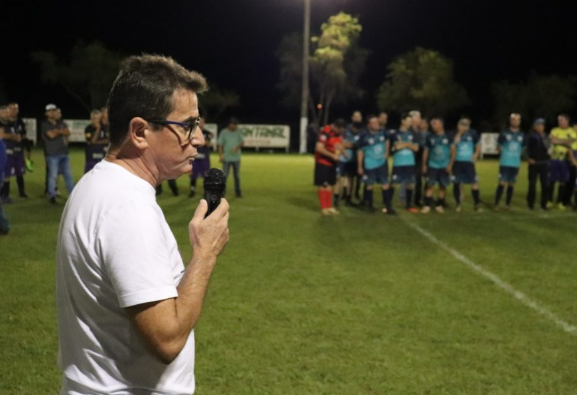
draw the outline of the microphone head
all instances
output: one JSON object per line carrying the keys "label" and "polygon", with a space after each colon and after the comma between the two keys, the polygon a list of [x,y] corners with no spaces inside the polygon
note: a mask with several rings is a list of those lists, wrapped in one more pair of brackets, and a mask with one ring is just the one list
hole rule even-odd
{"label": "microphone head", "polygon": [[226,180],[224,172],[221,169],[213,168],[205,172],[203,184],[205,190],[220,191],[224,191]]}

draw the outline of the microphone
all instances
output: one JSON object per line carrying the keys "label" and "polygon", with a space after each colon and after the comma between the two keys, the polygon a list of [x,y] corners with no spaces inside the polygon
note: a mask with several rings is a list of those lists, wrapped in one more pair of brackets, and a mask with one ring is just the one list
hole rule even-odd
{"label": "microphone", "polygon": [[221,169],[213,168],[205,172],[203,184],[204,188],[204,198],[208,203],[208,210],[205,216],[205,219],[207,217],[217,208],[221,201],[221,199],[225,189],[225,185],[226,181],[224,173]]}

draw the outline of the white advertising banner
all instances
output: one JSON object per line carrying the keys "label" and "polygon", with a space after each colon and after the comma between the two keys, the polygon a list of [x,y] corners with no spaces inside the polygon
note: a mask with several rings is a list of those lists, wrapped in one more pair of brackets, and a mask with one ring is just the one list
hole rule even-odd
{"label": "white advertising banner", "polygon": [[37,122],[36,118],[22,118],[23,123],[24,122],[26,129],[27,138],[35,143],[33,144],[36,145],[37,139]]}
{"label": "white advertising banner", "polygon": [[[256,148],[257,152],[261,148],[283,148],[288,152],[290,145],[290,127],[287,125],[259,125],[239,124],[238,129],[244,138],[244,147],[252,148]],[[208,123],[204,128],[214,133],[215,137],[213,141],[213,146],[216,150],[218,136],[217,133],[216,125],[214,125],[214,131],[208,127]]]}
{"label": "white advertising banner", "polygon": [[498,141],[499,133],[482,133],[481,136],[481,156],[488,155],[498,155]]}
{"label": "white advertising banner", "polygon": [[86,127],[90,124],[90,120],[80,120],[64,119],[64,121],[67,125],[71,133],[69,140],[71,142],[84,142],[86,141],[84,132]]}

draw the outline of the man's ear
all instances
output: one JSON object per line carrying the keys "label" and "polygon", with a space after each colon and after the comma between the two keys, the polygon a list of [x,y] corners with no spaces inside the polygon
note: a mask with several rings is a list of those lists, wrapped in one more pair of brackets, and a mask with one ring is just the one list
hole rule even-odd
{"label": "man's ear", "polygon": [[146,149],[148,146],[148,137],[150,132],[151,132],[149,123],[144,120],[144,119],[139,117],[135,117],[130,121],[129,126],[129,130],[128,137],[131,141],[134,146],[139,149]]}

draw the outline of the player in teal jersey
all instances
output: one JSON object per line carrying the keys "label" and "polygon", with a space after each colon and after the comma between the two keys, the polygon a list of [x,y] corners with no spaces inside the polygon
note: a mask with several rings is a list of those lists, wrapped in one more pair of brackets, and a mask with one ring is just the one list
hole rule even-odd
{"label": "player in teal jersey", "polygon": [[353,189],[353,182],[357,174],[357,146],[363,126],[361,112],[355,111],[351,119],[352,123],[348,126],[343,135],[343,149],[337,170],[337,185],[336,194],[333,199],[335,207],[338,207],[341,196],[347,206],[356,206],[352,201]]}
{"label": "player in teal jersey", "polygon": [[468,184],[472,185],[472,194],[474,201],[475,211],[481,211],[480,195],[478,179],[475,168],[475,163],[480,154],[480,140],[477,132],[470,128],[470,119],[467,117],[462,117],[457,124],[457,132],[454,137],[453,143],[451,149],[451,161],[449,169],[452,174],[452,179],[454,186],[453,192],[457,204],[456,209],[457,213],[461,211],[461,184]]}
{"label": "player in teal jersey", "polygon": [[394,155],[393,173],[392,182],[395,185],[406,183],[405,201],[407,210],[414,213],[418,213],[418,210],[412,206],[412,201],[413,193],[416,177],[415,164],[416,166],[415,153],[420,149],[414,134],[410,129],[412,118],[409,114],[404,114],[401,118],[401,124],[400,129],[392,134],[391,139],[391,150]]}
{"label": "player in teal jersey", "polygon": [[450,183],[449,167],[451,160],[451,137],[445,132],[444,125],[444,120],[439,117],[433,117],[430,122],[433,133],[428,133],[425,137],[425,146],[423,154],[423,160],[422,173],[425,174],[426,181],[425,202],[421,212],[425,214],[430,213],[433,200],[433,194],[435,185],[439,185],[438,197],[435,208],[437,212],[443,213],[445,204],[446,190]]}
{"label": "player in teal jersey", "polygon": [[367,118],[367,129],[359,139],[357,155],[358,167],[358,174],[362,175],[364,183],[366,187],[364,196],[365,204],[369,211],[374,212],[373,201],[374,184],[381,184],[383,203],[384,207],[382,212],[393,216],[395,213],[391,205],[392,198],[389,181],[387,159],[390,148],[390,143],[386,136],[385,131],[381,129],[377,117],[372,115]]}
{"label": "player in teal jersey", "polygon": [[520,129],[521,121],[521,115],[517,113],[511,113],[509,120],[509,129],[503,131],[498,138],[498,150],[501,156],[500,160],[499,181],[495,197],[495,210],[498,210],[500,201],[505,188],[507,188],[506,203],[506,209],[510,211],[514,190],[514,186],[516,182],[521,162],[521,156],[523,147],[526,141],[524,136]]}

